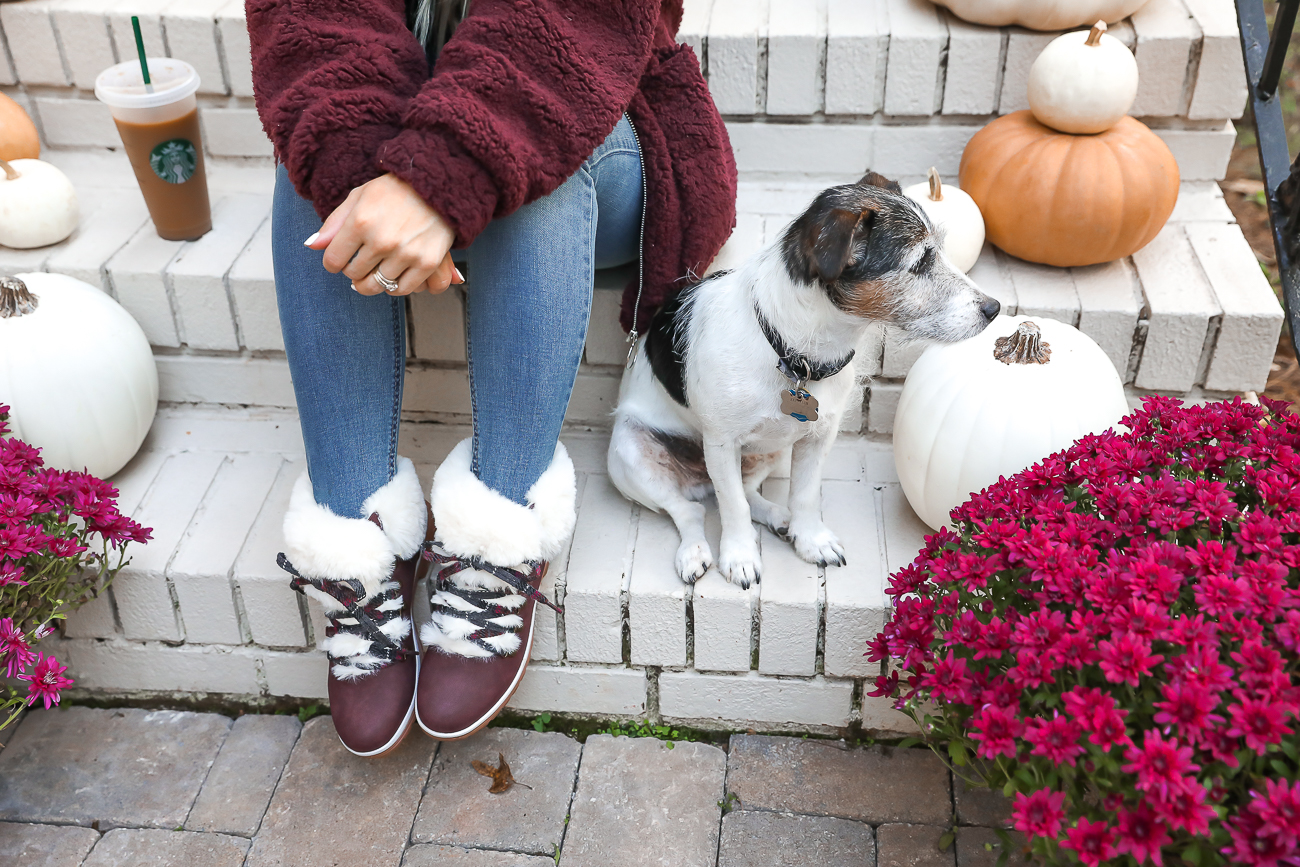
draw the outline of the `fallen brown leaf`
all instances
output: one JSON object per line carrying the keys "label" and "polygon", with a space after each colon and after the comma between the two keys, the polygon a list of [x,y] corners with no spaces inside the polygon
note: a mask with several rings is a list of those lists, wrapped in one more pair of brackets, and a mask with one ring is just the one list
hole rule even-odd
{"label": "fallen brown leaf", "polygon": [[480,774],[492,778],[493,782],[488,791],[491,795],[507,792],[512,784],[520,785],[531,790],[532,787],[519,782],[513,778],[509,766],[502,753],[498,753],[499,766],[495,768],[484,762],[477,760],[471,760],[471,766]]}

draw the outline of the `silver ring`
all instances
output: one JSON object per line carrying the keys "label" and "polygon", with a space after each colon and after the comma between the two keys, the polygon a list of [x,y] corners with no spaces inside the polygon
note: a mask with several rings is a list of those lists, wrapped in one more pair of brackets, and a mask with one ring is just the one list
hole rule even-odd
{"label": "silver ring", "polygon": [[383,275],[377,267],[372,273],[375,280],[385,292],[390,293],[395,291],[399,288],[398,281],[387,278]]}

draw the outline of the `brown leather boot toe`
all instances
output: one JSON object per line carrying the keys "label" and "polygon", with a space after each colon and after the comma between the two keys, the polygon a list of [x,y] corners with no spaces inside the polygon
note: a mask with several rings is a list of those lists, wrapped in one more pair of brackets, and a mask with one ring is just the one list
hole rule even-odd
{"label": "brown leather boot toe", "polygon": [[[422,635],[426,640],[416,695],[416,720],[423,731],[438,740],[462,740],[483,728],[502,711],[524,677],[531,649],[536,602],[555,607],[537,591],[547,566],[539,563],[528,574],[478,563],[474,566],[449,556],[435,547],[430,580],[431,608],[435,615],[433,622],[424,625]],[[479,579],[468,585],[455,574],[469,568]],[[485,572],[501,580],[483,582]],[[459,598],[460,604],[453,603],[447,595]],[[474,589],[486,582],[490,589]],[[478,605],[477,612],[468,609]]]}
{"label": "brown leather boot toe", "polygon": [[[332,718],[340,741],[350,752],[363,757],[381,756],[395,748],[410,730],[414,718],[416,686],[420,669],[420,656],[410,616],[418,557],[397,561],[387,590],[362,600],[355,591],[354,582],[331,582],[301,577],[282,554],[281,566],[294,575],[291,586],[300,592],[309,587],[335,600],[339,607],[325,613],[329,623],[324,644],[329,654],[330,668],[327,686]],[[388,637],[393,632],[401,633],[395,638]]]}

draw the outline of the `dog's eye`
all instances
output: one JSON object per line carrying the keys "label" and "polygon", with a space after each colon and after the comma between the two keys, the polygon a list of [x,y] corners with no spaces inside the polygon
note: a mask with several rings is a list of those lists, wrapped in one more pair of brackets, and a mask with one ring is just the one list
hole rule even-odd
{"label": "dog's eye", "polygon": [[931,271],[935,263],[936,255],[935,248],[929,246],[923,254],[913,266],[908,271],[919,276],[925,276]]}

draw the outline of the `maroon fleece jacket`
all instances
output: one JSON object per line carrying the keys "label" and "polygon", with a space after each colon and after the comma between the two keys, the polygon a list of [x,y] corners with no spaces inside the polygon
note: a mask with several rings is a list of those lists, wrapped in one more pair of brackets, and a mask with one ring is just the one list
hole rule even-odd
{"label": "maroon fleece jacket", "polygon": [[[326,217],[355,187],[388,171],[408,182],[456,231],[456,247],[468,246],[489,222],[553,191],[572,175],[627,111],[640,138],[646,177],[645,285],[636,327],[644,333],[654,310],[711,262],[735,224],[736,169],[728,139],[691,48],[675,43],[683,0],[475,0],[430,73],[422,50],[406,26],[404,0],[247,0],[256,103],[264,126],[296,189]],[[625,290],[621,321],[630,328],[636,281]]]}

